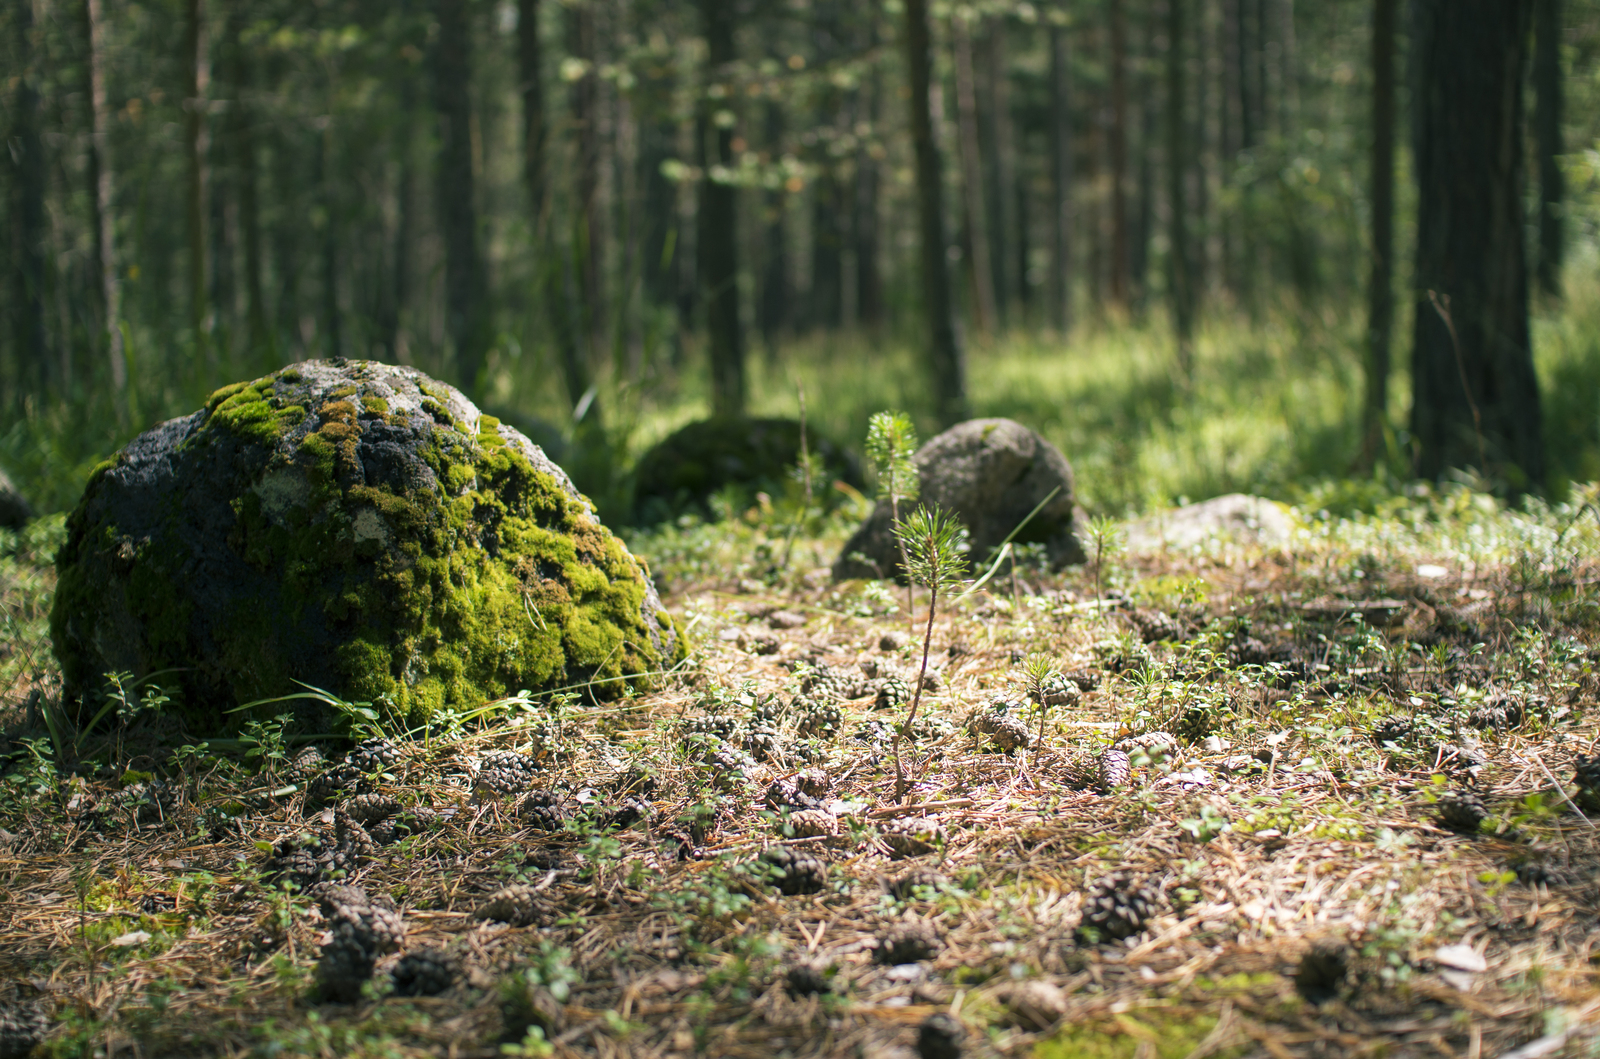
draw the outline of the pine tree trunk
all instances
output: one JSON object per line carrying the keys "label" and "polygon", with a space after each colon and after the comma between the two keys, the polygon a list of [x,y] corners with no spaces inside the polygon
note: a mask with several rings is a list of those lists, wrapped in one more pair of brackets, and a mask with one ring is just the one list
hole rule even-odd
{"label": "pine tree trunk", "polygon": [[1373,9],[1372,68],[1373,84],[1371,170],[1371,256],[1368,295],[1367,348],[1362,450],[1359,467],[1369,470],[1375,465],[1383,447],[1388,415],[1388,386],[1391,367],[1391,341],[1394,311],[1393,276],[1394,232],[1394,158],[1396,127],[1395,33],[1398,0],[1375,0]]}
{"label": "pine tree trunk", "polygon": [[1024,293],[1025,276],[1016,269],[1016,246],[1022,236],[1017,227],[1018,205],[1015,197],[1017,164],[1010,107],[1006,20],[1003,15],[991,20],[986,40],[984,70],[989,127],[992,131],[991,164],[985,182],[989,206],[989,225],[997,326],[1003,325],[1011,311],[1011,303],[1020,301]]}
{"label": "pine tree trunk", "polygon": [[[880,327],[884,317],[884,302],[880,252],[879,196],[880,182],[878,158],[874,156],[871,144],[867,142],[857,151],[853,227],[856,268],[856,314],[858,323],[871,331]],[[860,118],[871,130],[872,137],[880,136],[880,117],[882,90],[880,75],[876,67],[860,91]],[[865,45],[870,48],[878,44],[876,21],[869,28]]]}
{"label": "pine tree trunk", "polygon": [[1414,0],[1411,46],[1418,73],[1415,104],[1416,170],[1419,192],[1415,278],[1417,298],[1414,327],[1412,433],[1418,445],[1417,474],[1435,479],[1449,469],[1473,467],[1517,494],[1542,487],[1545,471],[1539,392],[1531,353],[1521,187],[1523,123],[1522,82],[1532,0]]}
{"label": "pine tree trunk", "polygon": [[518,52],[523,141],[523,177],[527,192],[532,227],[536,244],[543,242],[546,204],[545,127],[543,90],[542,56],[539,24],[540,0],[518,0]]}
{"label": "pine tree trunk", "polygon": [[446,329],[454,349],[456,381],[470,395],[477,391],[484,353],[481,317],[482,268],[479,256],[471,140],[470,61],[470,32],[467,0],[437,0],[436,13],[439,28],[435,56],[435,88],[440,126],[437,189],[445,254],[445,295]]}
{"label": "pine tree trunk", "polygon": [[1186,381],[1193,376],[1194,289],[1191,271],[1186,186],[1189,169],[1188,131],[1184,113],[1185,85],[1185,6],[1188,0],[1167,0],[1167,112],[1166,116],[1169,223],[1169,246],[1168,250],[1169,290],[1179,372]]}
{"label": "pine tree trunk", "polygon": [[16,366],[19,389],[30,380],[41,395],[54,381],[45,316],[45,162],[41,129],[40,66],[44,57],[33,15],[33,0],[20,0],[19,35],[24,56],[22,69],[17,72],[10,150],[3,156],[15,166],[11,184],[16,198],[13,216],[16,346],[25,362]]}
{"label": "pine tree trunk", "polygon": [[185,74],[185,148],[187,164],[187,214],[190,320],[198,350],[203,353],[202,360],[209,357],[207,336],[208,306],[207,172],[205,162],[208,148],[206,115],[209,87],[209,63],[206,44],[204,0],[185,0],[184,66]]}
{"label": "pine tree trunk", "polygon": [[1561,0],[1535,0],[1534,9],[1536,47],[1533,70],[1536,103],[1535,128],[1540,186],[1538,280],[1541,289],[1548,294],[1559,296],[1564,248],[1562,209],[1564,193],[1560,157],[1562,153],[1563,85],[1560,56]]}
{"label": "pine tree trunk", "polygon": [[942,174],[931,114],[932,46],[927,0],[904,0],[905,40],[908,58],[910,121],[914,150],[923,304],[928,330],[927,364],[939,422],[948,426],[965,418],[967,397],[963,358],[952,319],[944,232]]}
{"label": "pine tree trunk", "polygon": [[230,19],[230,58],[233,101],[228,123],[236,169],[240,236],[242,242],[249,363],[253,371],[262,366],[262,356],[269,346],[262,268],[263,245],[261,228],[258,165],[254,128],[255,112],[250,97],[253,84],[253,70],[247,50],[239,38],[242,18]]}
{"label": "pine tree trunk", "polygon": [[[756,304],[759,327],[768,360],[775,362],[778,342],[788,322],[789,306],[788,250],[785,217],[788,193],[782,188],[770,188],[764,192],[761,202],[761,268],[760,289]],[[764,136],[768,151],[774,159],[784,154],[784,118],[782,105],[770,101],[765,105]]]}
{"label": "pine tree trunk", "polygon": [[335,192],[335,182],[329,175],[329,156],[333,139],[333,118],[329,116],[319,131],[315,155],[315,183],[325,217],[321,234],[322,282],[322,313],[326,355],[333,358],[344,357],[342,322],[339,301],[338,219],[341,213]]}
{"label": "pine tree trunk", "polygon": [[1129,114],[1127,80],[1127,31],[1123,0],[1109,0],[1111,84],[1111,125],[1108,131],[1108,143],[1111,185],[1110,297],[1115,305],[1125,310],[1131,306],[1132,266],[1130,230],[1126,195],[1128,183],[1128,134]]}
{"label": "pine tree trunk", "polygon": [[105,24],[102,12],[102,0],[84,0],[86,39],[85,65],[91,121],[91,137],[88,155],[93,247],[93,264],[98,286],[100,317],[114,392],[119,401],[128,381],[120,325],[120,286],[116,267],[113,171],[108,151],[110,118],[105,81]]}
{"label": "pine tree trunk", "polygon": [[959,142],[966,220],[970,241],[970,272],[974,287],[977,328],[984,333],[992,333],[996,326],[996,301],[982,172],[982,162],[978,134],[972,50],[969,32],[964,20],[958,14],[950,19],[954,42]]}
{"label": "pine tree trunk", "polygon": [[568,53],[585,64],[582,75],[572,81],[569,97],[571,119],[576,139],[574,186],[574,234],[572,254],[577,267],[585,355],[592,363],[604,346],[605,324],[603,273],[605,238],[600,198],[601,135],[600,82],[597,60],[598,43],[594,9],[591,0],[584,0],[566,8]]}
{"label": "pine tree trunk", "polygon": [[[698,136],[701,170],[697,244],[699,282],[706,315],[712,384],[712,412],[719,417],[743,415],[746,401],[745,354],[741,324],[738,280],[736,191],[732,184],[711,178],[713,166],[731,166],[733,129],[718,123],[714,111],[718,102],[708,98],[701,103]],[[735,0],[699,0],[708,50],[708,76],[714,81],[730,75],[729,67],[735,60]]]}
{"label": "pine tree trunk", "polygon": [[1051,235],[1051,260],[1049,302],[1052,322],[1059,335],[1065,336],[1071,327],[1072,237],[1073,206],[1072,133],[1070,79],[1070,42],[1067,29],[1052,23],[1049,33],[1051,102],[1049,124],[1052,186]]}

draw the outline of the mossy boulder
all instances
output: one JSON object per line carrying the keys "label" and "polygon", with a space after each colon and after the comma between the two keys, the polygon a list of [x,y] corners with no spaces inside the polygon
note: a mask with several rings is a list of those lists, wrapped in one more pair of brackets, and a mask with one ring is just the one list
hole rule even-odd
{"label": "mossy boulder", "polygon": [[34,517],[33,508],[2,469],[0,469],[0,528],[11,529],[20,529]]}
{"label": "mossy boulder", "polygon": [[[654,522],[687,511],[710,514],[710,498],[731,486],[740,493],[740,502],[750,502],[758,491],[781,496],[801,454],[801,427],[799,421],[781,418],[718,417],[686,424],[645,453],[635,468],[635,517],[642,523]],[[813,487],[816,496],[826,503],[832,494],[828,486],[837,479],[859,488],[863,485],[859,464],[855,457],[811,428],[807,432],[807,447],[819,464]]]}
{"label": "mossy boulder", "polygon": [[376,706],[395,720],[414,724],[443,707],[470,707],[509,693],[584,684],[596,695],[614,694],[681,659],[686,647],[650,582],[647,569],[599,521],[563,471],[518,431],[478,411],[461,393],[410,368],[337,360],[299,363],[260,380],[223,387],[197,413],[156,426],[96,469],[68,525],[51,625],[69,702],[97,691],[108,671],[148,675],[170,691],[193,728],[212,733],[238,723],[234,705],[299,690],[296,680]]}

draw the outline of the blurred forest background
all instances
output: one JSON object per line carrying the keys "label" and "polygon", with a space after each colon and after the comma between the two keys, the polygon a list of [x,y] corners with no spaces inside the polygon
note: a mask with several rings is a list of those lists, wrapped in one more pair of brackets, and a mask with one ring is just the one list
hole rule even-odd
{"label": "blurred forest background", "polygon": [[[1009,415],[1051,437],[1076,465],[1082,502],[1112,514],[1236,489],[1356,508],[1422,474],[1557,494],[1600,475],[1600,3],[1595,0],[934,0],[5,0],[0,10],[7,254],[0,307],[0,460],[44,511],[71,506],[92,464],[156,421],[194,409],[213,388],[305,358],[345,356],[407,363],[453,383],[557,452],[606,512],[623,511],[630,469],[645,447],[709,412],[796,416],[803,389],[811,429],[856,447],[872,411],[904,407],[926,432],[964,414]],[[1481,6],[1512,12],[1509,27],[1476,27],[1511,86],[1497,154],[1518,209],[1510,217],[1528,297],[1542,464],[1485,454],[1482,420],[1476,460],[1430,460],[1413,409],[1413,344],[1430,340],[1414,314],[1455,327],[1415,277],[1421,207],[1438,197],[1458,230],[1482,209],[1456,194],[1449,157],[1418,167],[1427,92],[1479,122],[1450,76],[1477,77],[1484,63],[1426,20]],[[1446,50],[1429,61],[1418,34]]]}

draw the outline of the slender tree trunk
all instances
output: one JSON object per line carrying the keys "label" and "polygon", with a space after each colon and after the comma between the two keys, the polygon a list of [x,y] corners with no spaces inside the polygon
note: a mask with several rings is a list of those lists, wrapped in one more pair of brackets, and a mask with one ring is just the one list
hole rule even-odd
{"label": "slender tree trunk", "polygon": [[600,198],[601,133],[600,82],[597,60],[597,31],[592,0],[583,0],[566,8],[568,52],[584,64],[582,74],[572,81],[569,96],[571,120],[576,140],[574,183],[574,255],[579,285],[585,355],[593,362],[603,347],[606,330],[603,292],[604,230]]}
{"label": "slender tree trunk", "polygon": [[1049,301],[1053,324],[1059,335],[1064,336],[1071,330],[1071,312],[1073,192],[1070,40],[1066,27],[1053,23],[1049,30],[1051,102],[1049,124],[1052,184],[1050,293]]}
{"label": "slender tree trunk", "polygon": [[15,78],[16,92],[10,149],[5,155],[15,167],[12,182],[16,201],[13,219],[16,346],[25,362],[16,366],[19,389],[31,375],[34,386],[41,395],[54,381],[45,317],[45,164],[41,126],[40,69],[43,53],[34,19],[32,0],[21,0],[19,26],[24,65]]}
{"label": "slender tree trunk", "polygon": [[931,113],[932,45],[927,0],[904,0],[905,38],[908,56],[910,120],[914,152],[924,312],[929,327],[927,361],[939,421],[949,426],[965,417],[967,404],[964,360],[952,319],[944,233],[942,173]]}
{"label": "slender tree trunk", "polygon": [[964,19],[957,15],[950,19],[955,48],[955,66],[960,154],[967,226],[971,245],[970,272],[973,278],[977,324],[981,332],[992,333],[996,326],[996,301],[982,172],[982,164],[978,134],[972,51],[969,31]]}
{"label": "slender tree trunk", "polygon": [[110,116],[104,74],[106,29],[102,11],[102,0],[83,0],[87,48],[85,57],[91,122],[89,174],[93,245],[93,262],[100,300],[101,320],[113,387],[119,403],[127,382],[127,376],[119,318],[120,292],[116,265],[113,169],[108,153]]}
{"label": "slender tree trunk", "polygon": [[1521,184],[1523,139],[1522,87],[1532,0],[1414,0],[1411,46],[1418,70],[1415,131],[1419,198],[1415,278],[1417,297],[1414,328],[1412,433],[1418,444],[1418,475],[1434,479],[1450,468],[1474,467],[1518,493],[1542,487],[1545,471],[1540,399],[1530,345]]}
{"label": "slender tree trunk", "polygon": [[249,362],[253,368],[260,366],[262,355],[269,345],[262,267],[263,252],[253,106],[250,98],[253,81],[253,70],[247,50],[239,39],[240,18],[231,19],[230,56],[234,100],[228,120],[236,168],[240,236],[242,241]]}
{"label": "slender tree trunk", "polygon": [[446,329],[453,346],[457,383],[470,394],[476,393],[483,364],[482,305],[482,267],[479,257],[471,135],[470,75],[470,32],[467,0],[437,0],[436,14],[439,29],[435,55],[435,87],[440,125],[438,190],[445,257],[445,293]]}
{"label": "slender tree trunk", "polygon": [[1395,32],[1398,0],[1373,0],[1372,71],[1373,82],[1371,172],[1371,256],[1368,295],[1367,355],[1361,468],[1370,470],[1376,463],[1383,446],[1388,414],[1388,387],[1391,364],[1391,341],[1394,311],[1393,276],[1394,228],[1394,159],[1396,124]]}
{"label": "slender tree trunk", "polygon": [[198,349],[209,358],[208,323],[207,200],[207,175],[205,163],[208,145],[206,115],[209,87],[209,62],[207,50],[204,0],[186,0],[184,50],[185,76],[185,146],[187,162],[187,192],[190,319]]}
{"label": "slender tree trunk", "polygon": [[[716,120],[716,101],[708,98],[702,103],[698,133],[702,177],[698,215],[698,271],[706,314],[712,382],[712,412],[720,417],[744,414],[746,395],[744,338],[742,333],[738,284],[736,191],[732,184],[711,177],[713,166],[732,166],[732,126]],[[708,75],[715,81],[730,75],[729,65],[735,61],[735,0],[699,0],[708,50]]]}
{"label": "slender tree trunk", "polygon": [[1163,31],[1160,6],[1152,2],[1146,9],[1141,25],[1143,30],[1141,70],[1135,81],[1137,101],[1130,110],[1138,114],[1137,170],[1132,218],[1129,227],[1129,289],[1135,313],[1143,315],[1152,286],[1149,279],[1151,248],[1155,233],[1158,196],[1163,193],[1156,187],[1156,164],[1159,153],[1165,149],[1163,131],[1159,123],[1160,107],[1157,102],[1162,91],[1163,56],[1158,51],[1157,40]]}
{"label": "slender tree trunk", "polygon": [[[884,304],[879,213],[880,184],[879,159],[883,153],[875,144],[880,128],[883,88],[880,73],[876,64],[860,90],[858,122],[865,124],[870,131],[868,139],[857,152],[853,226],[856,266],[856,310],[858,323],[870,330],[876,330],[883,324]],[[879,43],[877,22],[874,17],[867,26],[864,43],[866,49],[875,49]]]}
{"label": "slender tree trunk", "polygon": [[1551,295],[1560,295],[1564,240],[1562,206],[1564,194],[1560,158],[1562,154],[1563,86],[1560,54],[1561,0],[1535,0],[1534,9],[1536,47],[1533,70],[1533,78],[1536,97],[1535,126],[1540,186],[1538,280],[1541,289]]}
{"label": "slender tree trunk", "polygon": [[545,127],[543,89],[542,55],[539,24],[540,0],[518,0],[518,50],[523,141],[523,176],[527,191],[531,222],[536,244],[543,243],[546,204]]}
{"label": "slender tree trunk", "polygon": [[992,131],[991,163],[985,181],[985,189],[988,193],[990,239],[994,280],[997,325],[1004,323],[1011,303],[1023,299],[1026,276],[1017,270],[1015,245],[1022,238],[1017,226],[1018,206],[1016,198],[1016,156],[1010,110],[1006,20],[1003,15],[992,19],[986,40],[984,68],[990,127]]}
{"label": "slender tree trunk", "polygon": [[1131,302],[1131,254],[1128,209],[1126,197],[1128,181],[1128,147],[1127,30],[1124,6],[1125,0],[1109,0],[1111,84],[1111,125],[1108,131],[1109,160],[1111,171],[1111,206],[1110,295],[1113,303],[1126,311]]}
{"label": "slender tree trunk", "polygon": [[843,323],[843,262],[842,257],[844,232],[842,218],[844,202],[840,180],[832,164],[827,162],[813,183],[812,212],[812,262],[807,328],[838,329]]}
{"label": "slender tree trunk", "polygon": [[333,119],[330,115],[319,129],[315,157],[315,183],[325,216],[321,233],[322,283],[322,308],[323,328],[326,338],[324,349],[329,357],[338,358],[344,356],[342,326],[338,291],[339,279],[338,230],[339,205],[335,191],[335,182],[329,174],[330,167],[328,157],[333,139]]}
{"label": "slender tree trunk", "polygon": [[1169,289],[1179,372],[1186,381],[1193,376],[1194,283],[1191,271],[1186,187],[1189,170],[1188,131],[1184,113],[1185,85],[1185,60],[1183,43],[1186,38],[1185,9],[1188,0],[1167,0],[1167,167],[1169,210]]}

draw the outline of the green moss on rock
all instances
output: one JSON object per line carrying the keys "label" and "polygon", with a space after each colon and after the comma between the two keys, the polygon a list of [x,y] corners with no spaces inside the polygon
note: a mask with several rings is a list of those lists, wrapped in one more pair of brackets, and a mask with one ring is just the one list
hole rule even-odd
{"label": "green moss on rock", "polygon": [[442,707],[469,706],[522,689],[537,691],[593,681],[596,695],[614,694],[680,659],[686,646],[657,598],[644,565],[601,525],[563,472],[521,434],[480,413],[456,391],[408,369],[367,362],[306,362],[266,378],[217,390],[203,410],[143,434],[96,473],[75,513],[58,560],[59,588],[51,628],[70,697],[95,691],[107,671],[165,672],[192,724],[202,732],[223,730],[241,718],[225,712],[240,703],[296,690],[297,680],[382,706],[394,719],[414,724]]}

